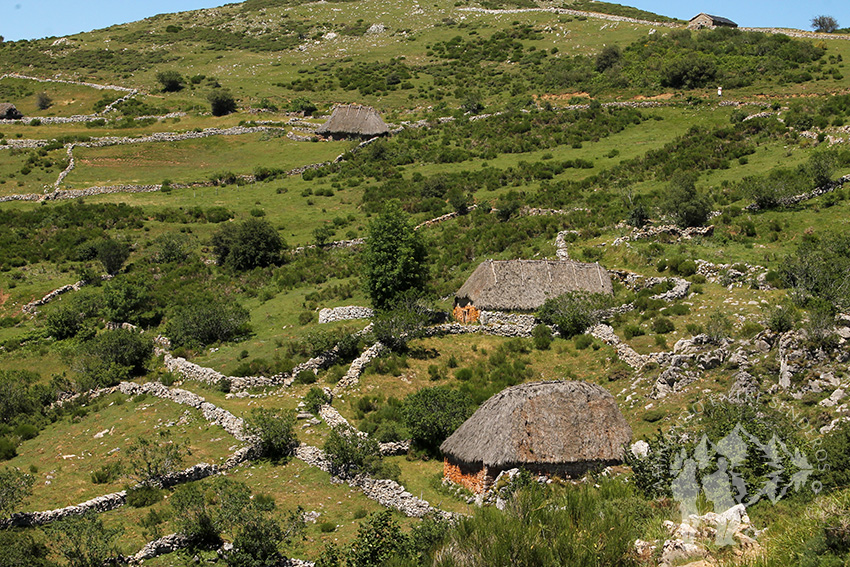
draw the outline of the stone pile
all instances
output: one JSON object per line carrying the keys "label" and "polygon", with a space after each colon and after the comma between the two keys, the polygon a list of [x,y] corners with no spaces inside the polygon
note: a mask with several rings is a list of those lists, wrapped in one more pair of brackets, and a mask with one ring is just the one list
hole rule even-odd
{"label": "stone pile", "polygon": [[518,326],[524,329],[531,329],[530,333],[536,325],[541,322],[533,315],[510,313],[498,311],[488,311],[482,310],[479,314],[479,323],[482,325],[513,325]]}
{"label": "stone pile", "polygon": [[374,310],[368,307],[354,306],[343,306],[345,307],[328,308],[324,308],[319,312],[318,323],[322,324],[340,321],[362,319],[371,319],[374,315]]}
{"label": "stone pile", "polygon": [[169,554],[189,546],[190,541],[186,536],[177,533],[173,533],[147,543],[143,548],[130,558],[131,562],[137,563],[163,555]]}
{"label": "stone pile", "polygon": [[627,344],[621,341],[614,332],[612,327],[606,324],[597,324],[586,332],[596,338],[615,348],[620,359],[634,369],[641,369],[647,361],[647,357],[639,354]]}
{"label": "stone pile", "polygon": [[[698,258],[695,262],[697,265],[697,273],[706,277],[707,280],[713,283],[718,283],[722,285],[740,287],[744,285],[754,285],[761,289],[773,289],[766,281],[768,270],[762,266],[743,263],[729,264],[715,264]],[[744,271],[738,269],[742,267]]]}

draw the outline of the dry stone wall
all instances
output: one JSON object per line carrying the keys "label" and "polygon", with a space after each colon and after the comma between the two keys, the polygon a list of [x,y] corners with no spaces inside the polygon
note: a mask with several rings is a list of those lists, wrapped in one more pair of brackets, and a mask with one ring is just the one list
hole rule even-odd
{"label": "dry stone wall", "polygon": [[319,324],[329,323],[339,321],[362,319],[370,319],[374,316],[374,312],[371,308],[358,306],[343,306],[345,307],[325,308],[320,311],[318,319]]}
{"label": "dry stone wall", "polygon": [[506,9],[488,9],[473,7],[459,9],[461,11],[482,13],[495,15],[506,14],[517,14],[535,12],[549,12],[559,14],[598,19],[609,21],[640,24],[658,27],[677,28],[683,28],[684,24],[673,22],[658,22],[602,13],[584,11],[561,8],[528,8]]}

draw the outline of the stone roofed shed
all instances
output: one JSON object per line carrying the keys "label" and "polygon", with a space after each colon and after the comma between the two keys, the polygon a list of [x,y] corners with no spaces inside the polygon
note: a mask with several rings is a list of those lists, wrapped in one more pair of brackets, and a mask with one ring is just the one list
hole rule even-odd
{"label": "stone roofed shed", "polygon": [[440,446],[444,458],[444,477],[477,492],[485,490],[492,484],[500,472],[514,468],[524,468],[534,473],[573,478],[581,477],[588,472],[622,462],[625,445],[631,441],[631,429],[618,408],[612,395],[600,386],[586,382],[570,381],[530,382],[508,388],[490,398]]}
{"label": "stone roofed shed", "polygon": [[337,139],[355,137],[370,138],[389,134],[389,128],[375,109],[371,107],[354,104],[335,106],[329,119],[316,130],[317,134]]}
{"label": "stone roofed shed", "polygon": [[696,30],[706,28],[713,29],[717,27],[729,27],[736,28],[739,26],[735,22],[726,18],[712,15],[704,13],[700,13],[692,18],[689,22],[687,28],[689,29]]}
{"label": "stone roofed shed", "polygon": [[582,291],[613,295],[613,288],[610,276],[606,270],[597,264],[572,261],[524,260],[494,261],[490,259],[480,264],[473,273],[456,293],[454,313],[455,318],[463,323],[477,321],[480,310],[512,311],[535,311],[548,299],[557,297],[571,291]]}
{"label": "stone roofed shed", "polygon": [[23,115],[13,104],[9,103],[0,103],[0,119],[4,119],[11,120],[21,119]]}

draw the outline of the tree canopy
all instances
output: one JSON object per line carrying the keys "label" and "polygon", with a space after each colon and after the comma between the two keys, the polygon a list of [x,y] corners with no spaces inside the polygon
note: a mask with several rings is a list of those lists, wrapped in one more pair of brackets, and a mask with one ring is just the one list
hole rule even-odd
{"label": "tree canopy", "polygon": [[423,290],[428,279],[427,252],[424,243],[419,235],[410,224],[407,217],[397,202],[390,202],[376,219],[370,223],[364,256],[364,280],[365,290],[375,308],[384,309],[391,305],[394,299],[402,293],[412,289]]}

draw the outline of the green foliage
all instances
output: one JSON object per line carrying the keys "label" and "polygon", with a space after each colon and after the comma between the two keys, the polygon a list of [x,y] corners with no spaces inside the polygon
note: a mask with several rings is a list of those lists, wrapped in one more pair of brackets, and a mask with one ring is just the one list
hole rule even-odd
{"label": "green foliage", "polygon": [[36,105],[39,110],[45,110],[49,108],[53,103],[53,102],[49,95],[45,92],[41,92],[36,95]]}
{"label": "green foliage", "polygon": [[259,451],[265,457],[277,462],[287,462],[298,443],[294,429],[295,423],[295,416],[293,411],[276,410],[263,408],[254,408],[246,422],[247,431],[257,437]]}
{"label": "green foliage", "polygon": [[824,437],[816,458],[824,464],[819,467],[818,478],[827,490],[844,488],[850,486],[850,422],[840,422],[829,434]]}
{"label": "green foliage", "polygon": [[223,116],[235,112],[237,108],[236,101],[232,94],[228,90],[221,88],[215,88],[207,95],[207,99],[211,106],[211,111],[214,116]]}
{"label": "green foliage", "polygon": [[705,325],[705,332],[708,336],[711,342],[717,344],[731,335],[733,325],[731,320],[727,314],[720,310],[716,310],[709,314],[708,320]]}
{"label": "green foliage", "polygon": [[105,271],[109,274],[114,274],[119,271],[130,254],[130,247],[125,243],[116,241],[110,238],[104,238],[96,244],[97,259],[101,262]]}
{"label": "green foliage", "polygon": [[65,558],[69,567],[101,567],[105,564],[116,561],[120,554],[115,539],[123,533],[123,528],[119,527],[106,528],[102,521],[93,513],[89,513],[82,516],[70,516],[50,525],[48,531],[52,537],[55,550],[58,554]]}
{"label": "green foliage", "polygon": [[474,407],[471,399],[468,394],[448,387],[438,386],[421,389],[414,393],[408,395],[403,402],[402,413],[404,423],[411,435],[412,440],[419,446],[436,452],[441,443],[459,427],[472,413]]}
{"label": "green foliage", "polygon": [[122,380],[141,375],[145,373],[145,366],[153,351],[153,344],[151,340],[134,331],[123,329],[117,329],[100,333],[83,345],[77,360],[79,368],[85,379],[95,385],[106,386],[114,385]]}
{"label": "green foliage", "polygon": [[32,487],[34,483],[34,477],[15,468],[5,467],[0,470],[0,517],[7,517],[16,510],[21,503],[32,494]]}
{"label": "green foliage", "polygon": [[317,110],[317,106],[307,98],[303,97],[297,97],[291,101],[287,109],[292,112],[303,112],[305,116],[310,116]]}
{"label": "green foliage", "polygon": [[330,402],[329,398],[321,388],[316,387],[312,387],[304,397],[305,409],[314,415],[318,415],[319,409],[322,405],[328,404]]}
{"label": "green foliage", "polygon": [[850,307],[850,236],[837,233],[828,233],[820,237],[803,238],[795,253],[786,257],[780,268],[782,276],[789,285],[811,295],[822,298],[841,308]]}
{"label": "green foliage", "polygon": [[279,263],[281,259],[281,253],[286,245],[277,232],[267,221],[256,218],[250,218],[238,224],[227,224],[221,227],[212,237],[213,250],[218,265],[227,267],[237,271],[244,271],[259,267],[263,267]]}
{"label": "green foliage", "polygon": [[106,320],[119,323],[128,322],[135,324],[149,323],[153,319],[158,319],[157,313],[148,311],[148,309],[153,302],[148,285],[145,281],[137,278],[121,277],[116,277],[103,285],[102,299],[103,303],[102,314]]}
{"label": "green foliage", "polygon": [[177,70],[167,70],[156,73],[156,79],[162,87],[162,90],[166,92],[176,92],[182,89],[185,84],[183,77]]}
{"label": "green foliage", "polygon": [[[139,483],[149,487],[153,486],[161,480],[165,475],[177,471],[182,463],[186,452],[185,448],[179,443],[172,440],[166,429],[159,432],[159,439],[144,437],[137,437],[128,448],[127,453],[129,458],[128,469],[128,474]],[[148,499],[147,494],[140,494],[140,499]]]}
{"label": "green foliage", "polygon": [[830,33],[834,32],[838,29],[839,25],[837,21],[834,17],[826,15],[818,15],[811,20],[811,26],[814,31],[822,33]]}
{"label": "green foliage", "polygon": [[552,341],[552,333],[550,328],[544,324],[539,324],[533,328],[532,336],[534,347],[539,350],[548,350]]}
{"label": "green foliage", "polygon": [[152,257],[155,262],[160,264],[179,263],[185,260],[188,256],[191,245],[191,241],[189,236],[181,233],[167,232],[157,237],[154,241],[154,251]]}
{"label": "green foliage", "polygon": [[797,309],[789,301],[781,304],[779,303],[769,305],[765,309],[766,326],[772,331],[778,333],[783,333],[792,330],[798,322],[799,316]]}
{"label": "green foliage", "polygon": [[72,306],[62,305],[48,312],[45,318],[45,325],[49,334],[57,340],[61,340],[75,336],[81,328],[82,324],[82,319],[78,310]]}
{"label": "green foliage", "polygon": [[372,474],[379,472],[382,464],[377,441],[370,437],[365,437],[358,435],[356,430],[348,428],[343,425],[332,429],[326,440],[323,448],[330,463],[332,474],[342,477],[351,477],[361,472]]}
{"label": "green foliage", "polygon": [[567,338],[580,334],[597,322],[598,317],[594,312],[610,305],[610,300],[607,296],[583,291],[574,291],[546,301],[538,310],[537,317],[543,322],[557,327],[562,337]]}
{"label": "green foliage", "polygon": [[653,332],[660,334],[666,334],[675,331],[675,326],[671,320],[665,317],[658,317],[653,320],[652,324],[652,328]]}
{"label": "green foliage", "polygon": [[427,252],[421,236],[410,226],[407,216],[396,202],[390,202],[379,216],[369,224],[367,241],[363,256],[363,279],[365,290],[374,307],[378,309],[387,309],[395,299],[408,290],[423,290],[428,277],[428,268],[426,262]]}
{"label": "green foliage", "polygon": [[404,352],[408,341],[421,336],[425,325],[430,321],[432,312],[429,306],[417,290],[407,290],[399,292],[391,298],[385,306],[379,310],[373,320],[373,327],[372,331],[378,341],[396,352]]}
{"label": "green foliage", "polygon": [[235,301],[224,298],[198,298],[196,302],[176,308],[167,325],[167,332],[174,345],[180,346],[203,345],[230,340],[241,333],[245,332],[250,316],[247,310]]}
{"label": "green foliage", "polygon": [[127,489],[126,503],[130,506],[136,508],[142,508],[151,506],[163,499],[163,491],[153,486],[141,486]]}
{"label": "green foliage", "polygon": [[105,464],[91,473],[91,480],[93,484],[105,484],[110,483],[116,480],[121,476],[123,469],[120,462],[115,462],[113,463]]}
{"label": "green foliage", "polygon": [[0,535],[0,566],[7,567],[55,567],[56,563],[50,560],[50,549],[43,543],[35,539],[32,534],[18,530],[1,530]]}
{"label": "green foliage", "polygon": [[379,567],[394,557],[404,556],[406,549],[406,538],[389,510],[385,510],[373,514],[365,521],[361,523],[356,537],[347,551],[346,556],[346,567]]}
{"label": "green foliage", "polygon": [[702,226],[707,220],[711,211],[709,199],[695,188],[695,176],[686,174],[675,174],[671,180],[667,188],[663,204],[663,209],[679,227],[687,227]]}

